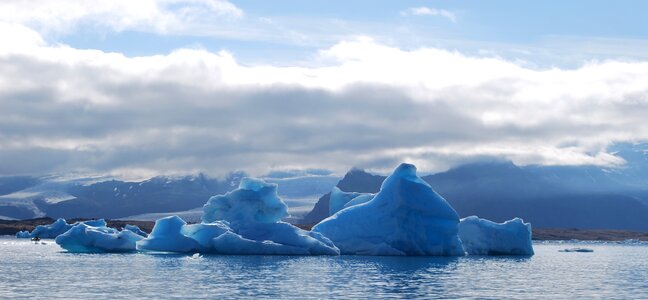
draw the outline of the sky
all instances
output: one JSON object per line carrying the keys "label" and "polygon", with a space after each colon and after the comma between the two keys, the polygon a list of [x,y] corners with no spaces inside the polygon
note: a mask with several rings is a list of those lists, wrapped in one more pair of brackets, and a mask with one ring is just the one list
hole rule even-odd
{"label": "sky", "polygon": [[204,173],[219,175],[238,169],[256,175],[284,169],[327,169],[340,174],[354,166],[383,173],[401,162],[415,163],[422,172],[442,171],[463,163],[493,159],[510,160],[517,164],[623,166],[625,162],[608,149],[615,143],[648,141],[648,24],[645,19],[647,1],[462,1],[458,0],[418,1],[345,1],[103,0],[33,1],[3,0],[0,9],[0,175],[103,174],[126,178],[142,178],[164,174]]}

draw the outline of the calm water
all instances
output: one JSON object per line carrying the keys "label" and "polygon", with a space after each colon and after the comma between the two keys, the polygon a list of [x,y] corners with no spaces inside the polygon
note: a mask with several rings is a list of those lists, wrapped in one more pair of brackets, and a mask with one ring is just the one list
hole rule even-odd
{"label": "calm water", "polygon": [[[528,258],[504,257],[472,257],[450,258],[424,257],[367,257],[353,256],[329,257],[218,256],[153,255],[141,254],[66,254],[50,240],[47,245],[34,245],[28,241],[11,238],[0,238],[0,298],[56,298],[77,299],[104,298],[121,299],[144,298],[152,299],[169,298],[189,299],[228,298],[369,298],[380,297],[403,298],[549,298],[585,298],[648,299],[648,245],[584,244],[535,244],[536,255]],[[594,253],[562,253],[557,250],[576,246],[594,248]]]}

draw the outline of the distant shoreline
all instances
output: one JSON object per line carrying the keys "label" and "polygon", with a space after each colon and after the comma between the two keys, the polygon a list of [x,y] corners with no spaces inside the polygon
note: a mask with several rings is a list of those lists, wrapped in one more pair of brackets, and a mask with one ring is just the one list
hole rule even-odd
{"label": "distant shoreline", "polygon": [[[32,231],[37,225],[47,225],[52,223],[56,220],[49,218],[36,218],[38,219],[20,220],[0,220],[0,235],[14,235],[20,231]],[[145,232],[150,233],[155,223],[152,221],[134,221],[112,220],[106,220],[108,226],[119,229],[123,228],[127,224],[136,225]],[[70,219],[66,221],[69,223],[73,223],[77,221],[84,221],[90,219]]]}
{"label": "distant shoreline", "polygon": [[[557,228],[533,228],[533,240],[545,241],[558,240],[606,241],[621,241],[633,239],[633,240],[648,241],[648,232],[629,231],[621,230],[595,229]],[[0,220],[0,236],[5,235],[14,235],[18,232],[23,230],[32,231],[36,226],[41,225],[51,224],[54,220],[50,218],[38,218],[27,220]],[[107,220],[108,226],[119,229],[128,224],[136,225],[146,232],[150,232],[156,222],[150,221],[136,221],[114,220]],[[308,225],[298,225],[296,226],[309,231],[312,226]],[[88,219],[70,219],[68,222],[82,221]]]}
{"label": "distant shoreline", "polygon": [[595,241],[616,241],[633,240],[648,241],[648,232],[643,232],[619,230],[595,229],[556,228],[533,228],[533,240],[572,240]]}

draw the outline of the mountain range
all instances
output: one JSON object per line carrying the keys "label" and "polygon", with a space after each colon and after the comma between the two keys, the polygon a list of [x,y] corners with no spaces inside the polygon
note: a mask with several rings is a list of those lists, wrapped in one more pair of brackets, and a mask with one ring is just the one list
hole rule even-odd
{"label": "mountain range", "polygon": [[[97,178],[62,179],[55,177],[41,177],[19,176],[0,177],[0,219],[27,219],[46,216],[54,218],[92,218],[127,219],[134,216],[138,220],[150,220],[170,214],[178,214],[194,220],[200,220],[201,208],[211,196],[223,194],[237,187],[241,178],[248,176],[242,172],[231,172],[223,179],[209,177],[203,174],[171,177],[167,176],[158,176],[147,180],[136,182]],[[291,214],[299,216],[309,211],[320,196],[329,191],[339,181],[340,177],[321,172],[311,172],[287,173],[270,173],[263,179],[278,185],[279,196],[289,205]]]}
{"label": "mountain range", "polygon": [[[511,162],[496,160],[461,165],[446,171],[421,177],[427,182],[454,207],[462,217],[476,215],[496,221],[503,221],[518,216],[540,228],[614,229],[648,231],[648,144],[620,144],[612,146],[613,153],[627,162],[620,167],[578,166],[517,166]],[[200,208],[211,196],[225,193],[234,189],[246,174],[242,172],[233,172],[222,179],[212,178],[203,174],[179,177],[161,176],[138,182],[91,178],[68,180],[46,177],[16,176],[0,177],[0,219],[27,219],[41,216],[72,218],[126,218],[149,219],[175,213],[198,218],[201,212]],[[279,196],[286,201],[293,216],[291,223],[314,224],[328,216],[328,193],[334,185],[347,192],[376,193],[386,176],[352,168],[342,179],[323,170],[308,172],[274,172],[262,178],[277,184]]]}
{"label": "mountain range", "polygon": [[[500,222],[516,217],[521,217],[540,228],[614,229],[648,231],[648,144],[615,145],[615,154],[627,161],[623,167],[611,168],[592,166],[518,166],[508,161],[495,161],[467,164],[439,173],[421,177],[427,182],[455,208],[461,217],[474,215]],[[385,177],[354,168],[337,185],[343,192],[377,193]],[[305,215],[301,222],[305,224],[314,224],[328,216],[329,194],[319,198],[312,211]]]}

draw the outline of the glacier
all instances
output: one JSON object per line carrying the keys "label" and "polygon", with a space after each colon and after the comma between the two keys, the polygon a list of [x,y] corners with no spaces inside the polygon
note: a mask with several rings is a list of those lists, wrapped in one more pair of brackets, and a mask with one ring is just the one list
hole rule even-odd
{"label": "glacier", "polygon": [[303,255],[339,255],[339,250],[330,240],[318,233],[306,231],[280,220],[288,216],[288,207],[277,195],[277,185],[267,183],[262,180],[250,178],[244,178],[236,189],[223,195],[211,197],[203,207],[202,223],[189,225],[177,215],[157,220],[152,233],[146,238],[137,242],[137,250],[148,251],[190,253],[233,254]]}
{"label": "glacier", "polygon": [[314,226],[312,231],[320,233],[331,240],[340,250],[342,254],[373,255],[431,255],[460,256],[465,254],[458,232],[459,216],[450,205],[416,174],[416,166],[409,164],[401,164],[383,183],[380,190],[370,201],[349,207],[338,212]]}
{"label": "glacier", "polygon": [[99,222],[82,222],[74,225],[66,232],[56,237],[55,242],[61,247],[69,252],[80,253],[127,252],[136,251],[136,242],[144,238],[144,237],[130,230],[125,229],[121,231],[106,226],[104,221],[103,225]]}
{"label": "glacier", "polygon": [[513,219],[502,223],[497,223],[474,216],[470,216],[461,220],[459,224],[459,236],[466,252],[470,255],[534,255],[532,244],[532,234],[531,225],[518,218]]}

